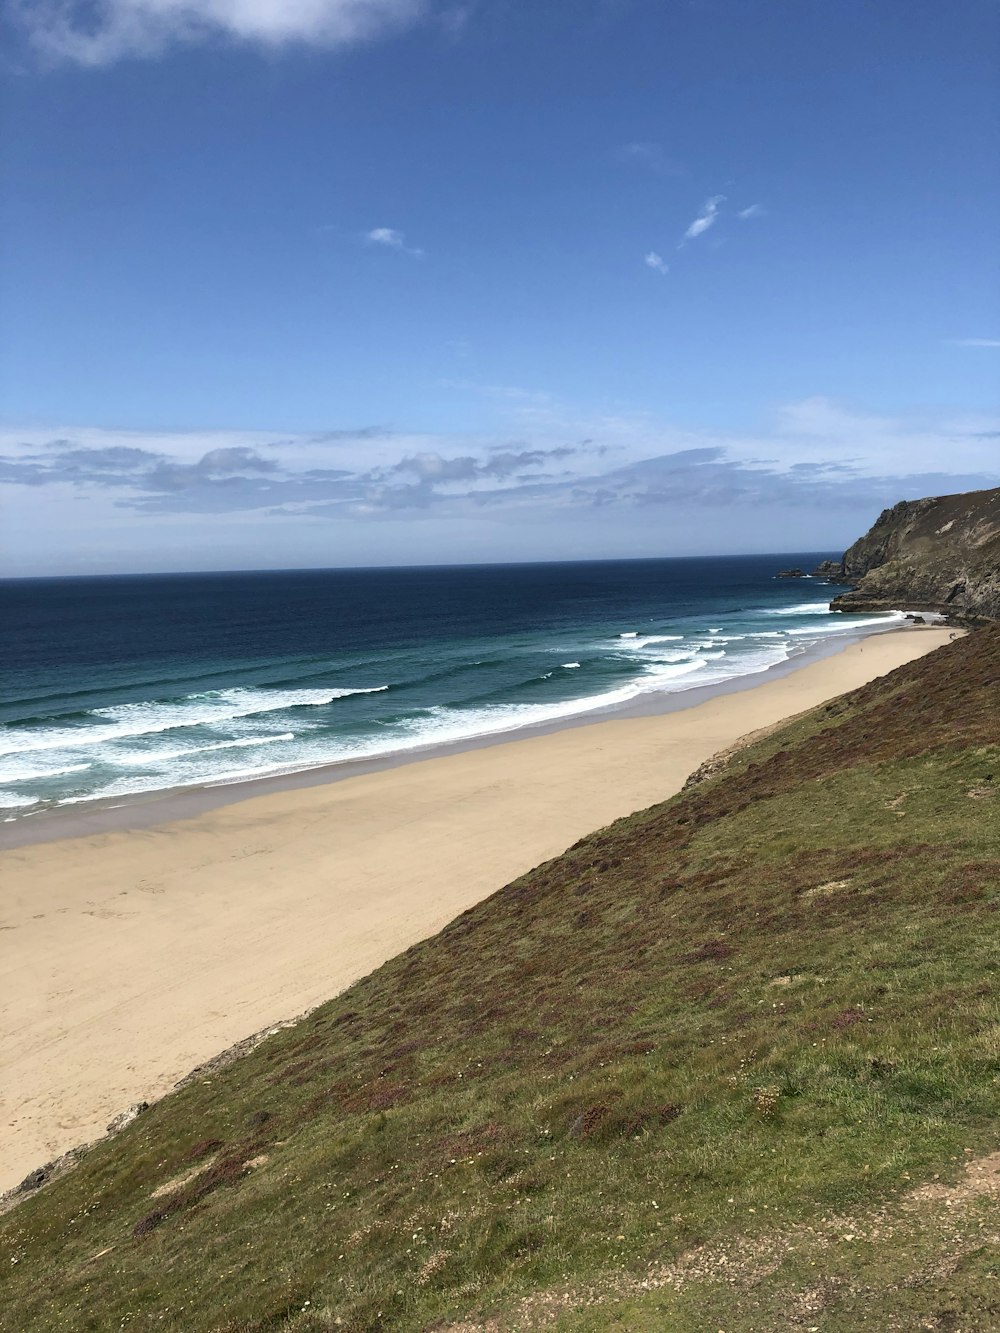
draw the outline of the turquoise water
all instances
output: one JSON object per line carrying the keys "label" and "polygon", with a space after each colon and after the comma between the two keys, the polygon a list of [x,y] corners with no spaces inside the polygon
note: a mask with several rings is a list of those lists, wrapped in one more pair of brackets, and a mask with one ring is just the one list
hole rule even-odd
{"label": "turquoise water", "polygon": [[902,616],[846,617],[827,611],[834,589],[819,581],[777,580],[774,571],[793,562],[809,569],[829,552],[791,556],[496,566],[26,580],[0,583],[5,666],[0,694],[0,819],[25,818],[49,808],[177,788],[239,781],[355,759],[385,756],[567,719],[650,695],[671,694],[760,672],[802,654],[827,637],[886,627]]}

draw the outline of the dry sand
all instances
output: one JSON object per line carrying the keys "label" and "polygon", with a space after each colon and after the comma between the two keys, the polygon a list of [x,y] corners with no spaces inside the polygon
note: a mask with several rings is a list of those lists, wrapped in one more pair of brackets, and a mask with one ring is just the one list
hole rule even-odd
{"label": "dry sand", "polygon": [[0,854],[2,968],[0,1190],[10,1187],[43,1162],[102,1133],[108,1121],[131,1103],[160,1096],[191,1069],[243,1037],[323,1001],[520,874],[601,825],[673,795],[698,765],[748,732],[764,728],[874,678],[946,642],[951,631],[930,627],[879,634],[785,676],[669,714],[610,720],[426,760],[329,784],[253,797],[168,824],[36,844]]}

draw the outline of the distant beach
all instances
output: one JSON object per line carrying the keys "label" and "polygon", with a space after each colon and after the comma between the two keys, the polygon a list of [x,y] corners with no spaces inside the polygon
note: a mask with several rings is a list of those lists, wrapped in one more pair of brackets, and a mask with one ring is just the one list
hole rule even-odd
{"label": "distant beach", "polygon": [[2,1128],[3,1189],[60,1152],[98,1136],[111,1118],[132,1102],[160,1096],[188,1071],[236,1041],[324,1000],[496,889],[599,826],[674,794],[697,765],[750,732],[765,728],[865,682],[946,642],[952,631],[941,627],[910,627],[868,636],[829,656],[671,712],[613,718],[411,762],[341,780],[253,795],[182,817],[176,804],[171,822],[58,838],[2,852],[4,983],[2,1054],[5,1076]]}

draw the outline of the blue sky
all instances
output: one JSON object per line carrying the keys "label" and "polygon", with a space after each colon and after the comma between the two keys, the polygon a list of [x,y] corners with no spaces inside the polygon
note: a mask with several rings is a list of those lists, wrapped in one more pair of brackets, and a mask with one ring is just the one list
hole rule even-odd
{"label": "blue sky", "polygon": [[1000,484],[999,8],[994,0],[553,0],[14,0],[5,11],[1,487],[6,573],[44,573],[679,554],[842,547],[902,496]]}

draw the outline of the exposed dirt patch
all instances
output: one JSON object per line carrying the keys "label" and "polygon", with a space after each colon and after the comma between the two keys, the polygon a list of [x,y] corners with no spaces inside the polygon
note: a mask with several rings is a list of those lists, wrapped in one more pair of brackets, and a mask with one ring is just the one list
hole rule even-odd
{"label": "exposed dirt patch", "polygon": [[153,1199],[162,1198],[191,1183],[214,1159],[209,1159],[208,1161],[202,1162],[187,1171],[176,1176],[160,1185],[152,1191],[149,1197]]}
{"label": "exposed dirt patch", "polygon": [[828,897],[849,887],[850,880],[831,880],[803,891],[802,898],[806,900]]}
{"label": "exposed dirt patch", "polygon": [[908,1196],[908,1200],[914,1203],[939,1202],[950,1204],[965,1202],[980,1196],[1000,1197],[1000,1151],[969,1162],[961,1180],[952,1184],[932,1181],[913,1190]]}

